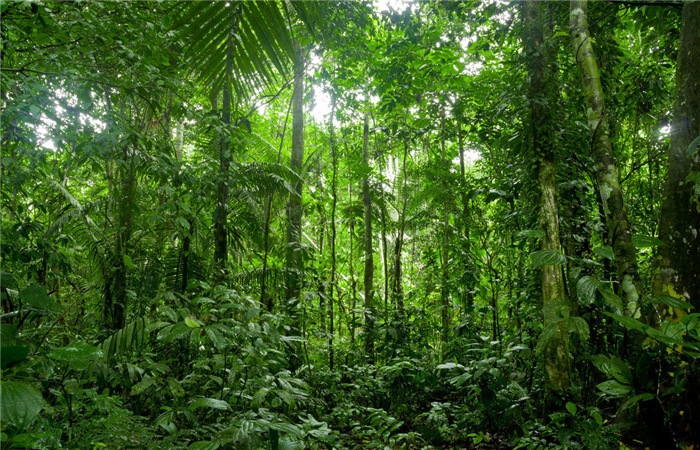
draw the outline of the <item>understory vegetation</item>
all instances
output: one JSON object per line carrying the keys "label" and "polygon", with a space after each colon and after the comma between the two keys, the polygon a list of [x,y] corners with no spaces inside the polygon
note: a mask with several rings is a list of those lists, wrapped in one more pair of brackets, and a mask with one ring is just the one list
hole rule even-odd
{"label": "understory vegetation", "polygon": [[607,1],[390,1],[386,2],[218,1],[0,1],[0,93],[2,106],[0,336],[2,449],[314,449],[694,449],[700,442],[700,2],[675,0]]}

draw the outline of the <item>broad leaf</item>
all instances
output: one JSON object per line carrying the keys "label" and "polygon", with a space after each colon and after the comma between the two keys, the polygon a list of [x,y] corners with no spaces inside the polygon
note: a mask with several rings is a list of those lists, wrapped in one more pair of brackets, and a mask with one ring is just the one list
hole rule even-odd
{"label": "broad leaf", "polygon": [[530,254],[532,264],[535,268],[546,265],[561,265],[566,264],[567,261],[566,256],[558,252],[545,250],[540,250],[542,251],[537,251]]}
{"label": "broad leaf", "polygon": [[638,402],[651,400],[655,397],[649,393],[641,393],[643,394],[638,394],[630,398],[620,407],[619,411],[624,411],[624,410],[637,404]]}
{"label": "broad leaf", "polygon": [[273,423],[268,427],[271,429],[280,431],[291,435],[300,438],[304,435],[300,428],[293,424],[287,423]]}
{"label": "broad leaf", "polygon": [[131,257],[125,254],[123,256],[123,261],[125,266],[130,269],[135,269],[138,267],[134,265],[134,264]]}
{"label": "broad leaf", "polygon": [[214,450],[218,449],[220,445],[218,442],[212,441],[199,441],[191,444],[188,448],[188,450]]}
{"label": "broad leaf", "polygon": [[0,405],[2,421],[5,426],[10,425],[22,429],[26,428],[40,412],[43,406],[43,399],[41,395],[34,387],[27,383],[15,381],[2,381],[0,384]]}
{"label": "broad leaf", "polygon": [[686,152],[686,156],[689,158],[693,158],[696,153],[697,153],[699,148],[700,148],[700,135],[699,135],[691,142],[687,148]]}
{"label": "broad leaf", "polygon": [[594,278],[590,276],[583,276],[577,283],[577,295],[580,301],[586,304],[590,304],[594,303],[596,298],[595,293],[599,286],[599,282]]}
{"label": "broad leaf", "polygon": [[28,346],[4,346],[0,348],[0,359],[3,370],[12,364],[23,360],[27,357],[30,349]]}
{"label": "broad leaf", "polygon": [[623,316],[613,313],[605,312],[603,313],[619,322],[623,325],[630,330],[634,330],[644,332],[645,325],[641,322],[633,318],[627,316]]}
{"label": "broad leaf", "polygon": [[65,361],[81,361],[94,359],[102,357],[102,350],[94,346],[87,344],[71,344],[68,346],[55,349],[50,352],[48,356],[53,359]]}
{"label": "broad leaf", "polygon": [[211,398],[197,398],[189,405],[189,409],[193,411],[199,408],[204,407],[222,410],[230,409],[229,403],[225,401]]}
{"label": "broad leaf", "polygon": [[668,306],[678,309],[685,310],[694,309],[693,305],[689,303],[679,299],[666,294],[655,294],[653,297]]}
{"label": "broad leaf", "polygon": [[584,319],[580,317],[567,317],[567,328],[569,332],[573,332],[578,334],[582,341],[587,341],[590,336],[590,331],[588,323]]}
{"label": "broad leaf", "polygon": [[602,295],[606,303],[617,311],[621,312],[623,309],[622,301],[619,296],[614,293],[610,286],[601,284],[599,287],[599,291]]}
{"label": "broad leaf", "polygon": [[14,325],[6,323],[0,323],[0,345],[11,345],[15,344],[18,333],[18,328]]}
{"label": "broad leaf", "polygon": [[15,286],[15,281],[14,276],[12,273],[0,272],[0,287],[4,287],[6,288],[11,286]]}
{"label": "broad leaf", "polygon": [[34,310],[47,313],[60,313],[63,308],[59,305],[49,296],[45,287],[37,285],[32,285],[21,291],[20,295],[22,300]]}
{"label": "broad leaf", "polygon": [[535,350],[537,355],[541,354],[550,344],[554,338],[557,332],[558,328],[558,323],[552,323],[544,329],[539,338]]}
{"label": "broad leaf", "polygon": [[608,246],[598,246],[593,249],[592,252],[597,255],[611,260],[614,261],[615,259],[615,255],[613,250],[612,247]]}
{"label": "broad leaf", "polygon": [[665,244],[664,242],[656,238],[651,236],[637,235],[632,235],[632,242],[636,248],[650,248],[660,246],[664,246]]}
{"label": "broad leaf", "polygon": [[520,237],[529,238],[535,238],[540,239],[545,237],[545,232],[540,230],[525,230],[518,233],[519,238]]}
{"label": "broad leaf", "polygon": [[614,380],[610,380],[599,384],[597,386],[600,390],[609,395],[615,397],[620,397],[625,395],[632,391],[632,387],[626,384],[623,384],[618,381]]}

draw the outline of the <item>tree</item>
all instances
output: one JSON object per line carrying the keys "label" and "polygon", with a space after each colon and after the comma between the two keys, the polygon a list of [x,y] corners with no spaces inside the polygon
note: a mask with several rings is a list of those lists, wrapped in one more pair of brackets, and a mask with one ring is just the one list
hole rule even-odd
{"label": "tree", "polygon": [[[560,254],[561,246],[559,231],[559,210],[557,198],[556,169],[554,159],[556,145],[554,115],[551,107],[554,103],[553,92],[553,69],[550,62],[552,49],[548,48],[544,36],[544,26],[545,2],[540,2],[523,2],[524,30],[523,39],[528,66],[530,115],[528,132],[532,154],[536,162],[539,197],[539,221],[544,233],[542,241],[542,251]],[[556,329],[549,344],[544,351],[545,359],[545,367],[552,390],[559,393],[570,387],[570,372],[568,331],[566,320],[570,311],[565,290],[564,276],[561,264],[544,264],[542,268],[542,306],[545,329]]]}
{"label": "tree", "polygon": [[364,113],[363,130],[363,170],[365,174],[362,183],[362,193],[364,213],[364,256],[365,260],[364,275],[364,290],[365,328],[364,332],[365,336],[365,353],[370,361],[374,362],[374,323],[375,319],[374,302],[374,268],[373,245],[372,222],[372,205],[370,196],[369,177],[370,172],[369,161],[369,110]]}
{"label": "tree", "polygon": [[640,313],[644,294],[638,266],[635,248],[632,241],[632,233],[620,181],[620,173],[614,158],[610,137],[609,120],[605,107],[605,97],[587,23],[587,0],[572,0],[570,4],[570,35],[573,48],[573,53],[581,74],[586,105],[590,145],[596,179],[606,223],[614,251],[621,291],[624,299],[625,314],[633,316]]}
{"label": "tree", "polygon": [[[297,317],[296,310],[301,301],[301,289],[303,266],[301,242],[302,224],[302,206],[301,202],[303,186],[301,176],[295,185],[295,194],[290,196],[287,206],[287,241],[286,262],[288,273],[286,292],[286,299],[291,317]],[[301,175],[304,155],[304,74],[305,66],[303,49],[296,40],[294,46],[295,55],[294,66],[294,91],[292,95],[292,144],[291,167],[297,174]],[[298,319],[295,319],[295,331],[300,331]],[[297,358],[293,355],[293,361]]]}
{"label": "tree", "polygon": [[[700,77],[700,66],[697,62],[700,58],[700,2],[685,2],[683,7],[681,40],[679,44],[676,74],[676,92],[671,129],[671,140],[668,152],[668,163],[659,223],[659,237],[666,245],[659,247],[652,290],[653,294],[669,295],[690,303],[700,311],[700,238],[697,233],[700,228],[700,210],[698,206],[700,179],[697,175],[700,171],[700,152],[698,148],[700,133],[700,91],[696,82]],[[656,320],[663,318],[666,313],[656,311]]]}

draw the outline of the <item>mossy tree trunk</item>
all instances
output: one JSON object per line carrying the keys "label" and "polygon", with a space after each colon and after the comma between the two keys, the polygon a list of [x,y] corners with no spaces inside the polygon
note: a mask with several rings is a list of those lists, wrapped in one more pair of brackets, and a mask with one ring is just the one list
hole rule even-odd
{"label": "mossy tree trunk", "polygon": [[[676,93],[667,168],[659,227],[659,238],[668,245],[659,247],[653,286],[653,294],[664,293],[692,303],[696,310],[700,310],[700,200],[698,196],[697,186],[700,181],[700,150],[690,156],[686,154],[689,146],[700,134],[700,2],[685,2],[682,15],[682,26],[676,73]],[[689,175],[693,181],[688,182]]]}
{"label": "mossy tree trunk", "polygon": [[[550,51],[546,46],[544,35],[544,2],[523,2],[524,26],[524,44],[530,81],[529,92],[530,113],[529,130],[531,153],[537,162],[537,183],[539,190],[539,223],[545,234],[541,246],[542,250],[560,252],[561,248],[559,224],[559,214],[554,156],[555,142],[555,126],[552,105],[554,101],[552,67],[549,60]],[[563,270],[561,265],[543,265],[541,271],[544,327],[556,324],[557,329],[556,334],[544,352],[545,369],[549,380],[549,388],[557,392],[562,392],[570,386],[570,366],[568,332],[565,319],[568,302],[566,296]]]}
{"label": "mossy tree trunk", "polygon": [[369,185],[369,111],[365,112],[363,130],[363,169],[365,174],[363,180],[362,191],[364,211],[364,255],[365,259],[364,280],[364,297],[365,353],[371,364],[374,362],[374,328],[375,314],[373,305],[374,289],[373,283],[374,273],[374,258],[372,242],[372,208]]}
{"label": "mossy tree trunk", "polygon": [[616,261],[619,280],[626,314],[633,316],[639,313],[643,296],[643,289],[640,277],[635,248],[632,242],[631,225],[629,221],[620,182],[619,170],[614,159],[602,85],[587,23],[587,0],[571,0],[570,5],[570,34],[574,55],[582,77],[587,114],[590,142],[595,174],[606,222]]}
{"label": "mossy tree trunk", "polygon": [[[286,264],[288,272],[286,291],[287,310],[292,318],[292,334],[300,335],[301,329],[297,312],[297,306],[300,301],[302,263],[301,246],[302,194],[303,184],[301,178],[304,149],[304,125],[303,108],[304,86],[304,56],[302,48],[296,40],[294,46],[294,83],[292,103],[292,144],[291,167],[300,176],[295,186],[295,194],[290,197],[287,206],[287,229],[286,233],[287,241]],[[300,359],[300,348],[294,346],[289,364],[293,370],[299,367]]]}

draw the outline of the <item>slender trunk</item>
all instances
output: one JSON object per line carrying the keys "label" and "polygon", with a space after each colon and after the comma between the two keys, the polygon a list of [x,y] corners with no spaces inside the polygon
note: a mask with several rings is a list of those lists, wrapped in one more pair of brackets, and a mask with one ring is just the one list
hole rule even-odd
{"label": "slender trunk", "polygon": [[[450,243],[449,224],[449,209],[452,202],[449,196],[450,189],[446,182],[443,182],[443,191],[442,195],[446,195],[443,207],[443,235],[440,255],[442,270],[440,305],[441,313],[441,339],[443,344],[447,342],[449,337],[450,313],[451,308],[450,299],[450,291],[448,286],[449,280],[449,247]],[[445,138],[445,114],[444,109],[441,112],[441,156],[444,161],[449,164],[446,153]],[[446,346],[443,345],[443,351]]]}
{"label": "slender trunk", "polygon": [[357,296],[356,287],[356,282],[354,268],[354,250],[355,218],[353,212],[352,184],[348,183],[348,198],[350,198],[350,207],[351,215],[349,223],[349,237],[350,241],[349,258],[350,282],[351,286],[351,312],[352,324],[350,328],[351,342],[354,343],[355,339],[356,307],[356,300]]}
{"label": "slender trunk", "polygon": [[[561,252],[555,164],[554,163],[554,131],[555,127],[553,114],[550,106],[553,102],[552,69],[548,57],[549,52],[544,37],[544,10],[542,2],[523,2],[523,9],[525,24],[525,34],[524,38],[530,82],[530,121],[531,151],[538,163],[539,213],[540,226],[546,234],[542,241],[541,250]],[[566,297],[563,269],[561,265],[544,265],[541,270],[544,327],[557,326],[556,334],[544,352],[545,368],[549,381],[549,389],[561,393],[570,386],[570,369],[568,333],[565,318],[561,316],[561,310],[569,304]]]}
{"label": "slender trunk", "polygon": [[405,219],[407,207],[408,195],[407,191],[406,166],[408,151],[408,142],[404,140],[404,150],[402,176],[403,176],[403,192],[401,193],[402,203],[402,210],[400,214],[400,224],[395,245],[394,258],[394,268],[392,292],[392,296],[400,311],[404,311],[404,305],[402,279],[402,261],[401,256],[403,244],[405,227]]}
{"label": "slender trunk", "polygon": [[[271,209],[274,195],[270,194],[266,200],[265,207],[265,214],[263,254],[263,264],[261,280],[261,293],[260,300],[261,304],[265,306],[268,312],[272,312],[274,307],[274,300],[272,296],[268,295],[267,290],[267,278],[269,251],[269,241],[271,217]],[[283,145],[286,134],[286,130],[291,109],[292,103],[291,98],[290,101],[285,118],[284,126],[280,137],[280,141],[277,158],[277,164],[280,164]]]}
{"label": "slender trunk", "polygon": [[617,265],[617,271],[622,291],[626,314],[633,316],[639,313],[643,296],[643,289],[639,272],[635,248],[632,242],[631,227],[628,218],[620,183],[619,171],[613,157],[608,120],[605,109],[604,98],[598,67],[595,57],[587,24],[587,0],[571,0],[570,19],[570,34],[575,58],[582,76],[584,94],[586,102],[590,141],[595,172],[604,213]]}
{"label": "slender trunk", "polygon": [[364,308],[365,312],[364,317],[365,333],[365,353],[372,365],[374,361],[374,322],[375,320],[373,307],[374,285],[373,287],[374,267],[374,262],[372,240],[372,209],[369,186],[369,112],[365,112],[363,131],[363,165],[365,173],[363,184],[364,228],[364,255],[365,259],[364,282]]}
{"label": "slender trunk", "polygon": [[[676,89],[671,139],[668,154],[668,165],[659,224],[659,238],[668,245],[659,247],[652,293],[669,295],[691,303],[696,311],[700,310],[700,202],[697,191],[700,179],[697,175],[700,170],[700,150],[695,146],[690,157],[686,154],[689,146],[700,134],[700,46],[700,2],[686,1],[683,6],[681,35],[676,72]],[[660,310],[655,320],[659,320],[666,314]],[[688,183],[689,174],[693,181]]]}
{"label": "slender trunk", "polygon": [[387,234],[386,225],[386,213],[383,207],[381,210],[382,229],[382,233],[381,237],[382,241],[383,270],[384,274],[384,306],[385,314],[388,314],[389,283],[389,273],[388,250]]}
{"label": "slender trunk", "polygon": [[[292,102],[292,144],[291,167],[299,175],[299,179],[295,185],[295,193],[290,197],[287,208],[287,247],[286,262],[288,273],[286,296],[288,311],[292,319],[292,334],[299,334],[301,329],[300,322],[297,312],[297,307],[300,302],[302,262],[301,253],[301,245],[302,193],[303,185],[301,179],[304,145],[304,126],[303,107],[304,85],[304,56],[302,48],[296,40],[294,46],[294,61],[295,69]],[[298,346],[294,346],[296,351],[291,355],[290,362],[292,369],[298,368],[301,358]]]}
{"label": "slender trunk", "polygon": [[221,136],[219,160],[220,164],[219,179],[217,191],[217,204],[214,213],[214,241],[215,245],[214,258],[214,278],[219,284],[227,281],[228,260],[227,221],[229,193],[229,173],[231,161],[229,135],[231,120],[230,78],[232,69],[232,49],[228,48],[226,66],[226,76],[223,85],[222,118],[227,133]]}
{"label": "slender trunk", "polygon": [[111,328],[116,330],[124,327],[126,323],[126,313],[128,305],[127,286],[127,269],[124,260],[124,256],[128,255],[128,243],[131,237],[135,190],[136,186],[134,167],[125,149],[124,151],[124,163],[121,172],[121,186],[119,190],[118,211],[118,221],[119,227],[116,237],[117,257],[115,268],[112,310],[111,311]]}
{"label": "slender trunk", "polygon": [[334,347],[333,343],[334,323],[334,315],[333,306],[334,292],[336,273],[336,240],[337,236],[335,219],[337,206],[337,155],[334,134],[333,119],[335,112],[335,97],[332,93],[332,100],[330,122],[330,142],[332,154],[332,161],[333,169],[331,191],[332,198],[331,221],[331,270],[329,286],[328,319],[329,317],[329,336],[328,340],[329,350],[329,367],[331,371],[334,369]]}

